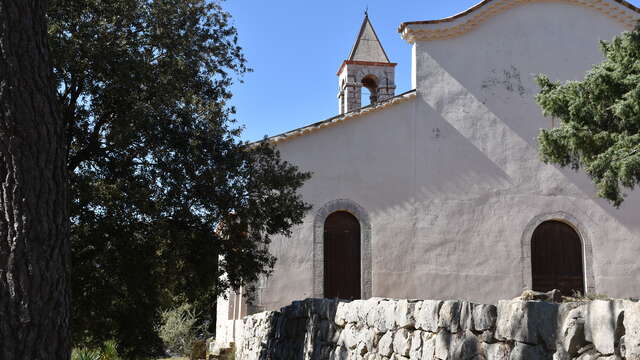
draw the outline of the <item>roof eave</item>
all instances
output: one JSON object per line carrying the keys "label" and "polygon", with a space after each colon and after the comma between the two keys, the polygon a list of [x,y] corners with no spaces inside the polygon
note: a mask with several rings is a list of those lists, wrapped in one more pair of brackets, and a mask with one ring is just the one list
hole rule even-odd
{"label": "roof eave", "polygon": [[[404,22],[400,24],[398,31],[403,39],[411,43],[417,40],[430,40],[448,38],[462,34],[470,30],[485,20],[494,16],[503,11],[518,5],[524,4],[536,1],[547,1],[545,0],[484,0],[464,11],[449,17],[433,20]],[[617,20],[622,22],[629,27],[633,27],[638,20],[639,8],[624,0],[603,0],[615,6],[597,6],[594,4],[603,2],[602,0],[568,0],[572,3],[589,7],[599,11]]]}
{"label": "roof eave", "polygon": [[394,105],[406,102],[416,97],[416,90],[413,89],[379,103],[370,105],[348,113],[338,115],[322,121],[318,122],[280,134],[269,137],[255,142],[249,145],[251,146],[265,141],[274,145],[304,135],[314,132],[321,129],[341,123],[345,121],[361,117],[371,113],[380,111]]}

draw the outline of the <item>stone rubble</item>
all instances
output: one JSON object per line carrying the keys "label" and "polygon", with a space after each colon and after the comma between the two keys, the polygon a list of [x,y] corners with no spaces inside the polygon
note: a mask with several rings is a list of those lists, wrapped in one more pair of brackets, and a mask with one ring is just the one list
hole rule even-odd
{"label": "stone rubble", "polygon": [[453,300],[399,300],[380,298],[350,301],[324,299],[309,299],[294,302],[278,311],[270,311],[248,316],[244,320],[244,330],[236,339],[236,360],[268,360],[285,359],[318,360],[322,359],[341,360],[412,360],[416,359],[435,360],[536,360],[540,359],[559,360],[610,360],[619,359],[640,360],[640,303],[630,300],[601,300],[559,303],[542,300],[517,299],[500,301],[497,306]]}

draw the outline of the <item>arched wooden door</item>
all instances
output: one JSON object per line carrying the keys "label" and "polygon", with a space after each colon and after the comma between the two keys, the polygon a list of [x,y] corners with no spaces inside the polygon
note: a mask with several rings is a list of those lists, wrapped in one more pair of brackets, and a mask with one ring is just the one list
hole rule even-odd
{"label": "arched wooden door", "polygon": [[532,286],[535,291],[548,291],[554,289],[559,289],[563,295],[571,295],[575,292],[584,293],[583,257],[582,245],[579,236],[571,226],[558,221],[546,221],[538,226],[532,235],[531,248],[532,274]]}
{"label": "arched wooden door", "polygon": [[325,221],[324,228],[324,298],[357,299],[361,299],[361,249],[360,226],[359,221],[350,213],[343,211],[338,211],[329,215]]}

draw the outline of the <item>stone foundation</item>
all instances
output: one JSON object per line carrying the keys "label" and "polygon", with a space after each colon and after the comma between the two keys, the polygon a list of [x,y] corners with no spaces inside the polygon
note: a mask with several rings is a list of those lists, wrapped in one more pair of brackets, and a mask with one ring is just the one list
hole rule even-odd
{"label": "stone foundation", "polygon": [[478,360],[511,359],[581,359],[640,359],[640,303],[629,300],[601,300],[557,303],[519,299],[500,301],[497,306],[458,301],[402,300],[373,298],[348,302],[324,299],[310,299],[295,302],[279,311],[264,312],[244,318],[243,332],[236,337],[236,360],[269,359],[470,359]]}

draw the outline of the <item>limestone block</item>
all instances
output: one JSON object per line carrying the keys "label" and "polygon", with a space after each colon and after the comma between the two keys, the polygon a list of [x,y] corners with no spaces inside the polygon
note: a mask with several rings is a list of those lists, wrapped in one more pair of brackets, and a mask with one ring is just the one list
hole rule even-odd
{"label": "limestone block", "polygon": [[309,360],[315,360],[328,359],[330,358],[330,354],[332,347],[328,346],[325,344],[319,342],[315,342],[312,348],[305,349],[304,359]]}
{"label": "limestone block", "polygon": [[[366,323],[370,327],[375,328],[379,333],[383,333],[393,328],[394,320],[393,318],[395,309],[395,302],[387,300],[384,300],[375,305],[368,313]],[[389,315],[390,319],[387,319]]]}
{"label": "limestone block", "polygon": [[473,309],[473,319],[474,329],[477,331],[483,331],[495,328],[496,324],[497,314],[497,309],[495,305],[476,304]]}
{"label": "limestone block", "polygon": [[474,324],[473,313],[475,304],[465,301],[460,303],[460,309],[459,324],[461,330],[474,330]]}
{"label": "limestone block", "polygon": [[463,334],[459,333],[450,333],[445,330],[440,330],[435,336],[435,357],[439,359],[453,359],[451,356],[454,350],[458,345],[460,341],[464,338]]}
{"label": "limestone block", "polygon": [[600,354],[595,351],[596,350],[591,349],[579,355],[576,359],[579,360],[595,360],[599,358]]}
{"label": "limestone block", "polygon": [[442,305],[442,301],[432,300],[426,300],[421,302],[419,311],[417,311],[416,322],[416,328],[432,332],[437,332],[438,328],[438,321],[440,308]]}
{"label": "limestone block", "polygon": [[335,301],[328,299],[311,298],[306,300],[307,305],[309,314],[315,314],[319,316],[323,319],[329,319],[326,308]]}
{"label": "limestone block", "polygon": [[394,354],[391,358],[391,360],[409,360],[409,358],[396,354]]}
{"label": "limestone block", "polygon": [[396,329],[396,321],[395,323],[396,316],[396,312],[397,300],[389,300],[383,305],[385,309],[384,315],[385,319],[385,327],[390,330]]}
{"label": "limestone block", "polygon": [[279,325],[279,329],[280,337],[287,338],[295,338],[295,336],[304,330],[304,319],[298,318],[294,318],[287,316],[282,316],[281,318],[282,320]]}
{"label": "limestone block", "polygon": [[516,342],[510,354],[509,360],[546,360],[552,357],[545,353],[542,347],[538,345],[534,346]]}
{"label": "limestone block", "polygon": [[377,353],[368,353],[362,358],[365,360],[388,360],[388,358],[386,358]]}
{"label": "limestone block", "polygon": [[422,359],[429,360],[434,359],[435,354],[436,342],[436,335],[431,333],[423,332],[422,335]]}
{"label": "limestone block", "polygon": [[570,310],[561,320],[562,323],[560,331],[559,338],[562,344],[562,349],[572,357],[576,355],[580,349],[586,345],[585,331],[584,327],[584,307],[578,307]]}
{"label": "limestone block", "polygon": [[470,330],[466,330],[463,334],[461,338],[454,344],[453,350],[450,356],[451,359],[469,360],[472,359],[481,359],[485,357],[483,349],[480,342],[476,336]]}
{"label": "limestone block", "polygon": [[491,344],[483,343],[482,346],[486,355],[486,360],[509,360],[510,356],[511,349],[508,344],[502,343],[495,343]]}
{"label": "limestone block", "polygon": [[502,341],[511,340],[529,344],[543,344],[545,348],[555,350],[555,345],[557,322],[558,304],[538,301],[507,300],[499,302],[498,307],[496,334],[496,339]]}
{"label": "limestone block", "polygon": [[561,345],[556,348],[556,352],[553,353],[552,360],[571,360],[572,358],[572,356],[563,349]]}
{"label": "limestone block", "polygon": [[623,344],[624,344],[624,355],[621,350],[621,355],[625,356],[627,360],[640,360],[640,303],[628,301],[624,306],[625,310],[623,323],[624,323],[625,332]]}
{"label": "limestone block", "polygon": [[338,341],[341,335],[341,332],[344,330],[341,328],[335,327],[337,328],[334,328],[333,334],[330,339],[329,342],[336,344],[337,344]]}
{"label": "limestone block", "polygon": [[598,360],[622,360],[622,358],[616,355],[610,355],[608,356],[602,356],[598,357]]}
{"label": "limestone block", "polygon": [[420,359],[422,358],[422,342],[423,332],[419,330],[416,330],[412,332],[411,337],[411,345],[409,353],[409,356],[411,360]]}
{"label": "limestone block", "polygon": [[388,331],[381,337],[378,343],[378,354],[388,357],[392,355],[393,349],[393,336],[394,336],[393,332],[389,331]]}
{"label": "limestone block", "polygon": [[349,322],[341,333],[337,343],[337,345],[347,349],[351,350],[356,348],[359,342],[359,333],[358,329],[355,324]]}
{"label": "limestone block", "polygon": [[355,353],[357,357],[363,357],[364,355],[368,353],[369,349],[367,349],[366,344],[361,342],[357,345]]}
{"label": "limestone block", "polygon": [[384,320],[382,306],[380,302],[376,304],[367,312],[366,323],[367,326],[372,328],[379,329],[380,327],[380,323],[384,323]]}
{"label": "limestone block", "polygon": [[340,346],[337,346],[332,352],[330,358],[332,360],[348,360],[349,356],[349,354],[348,350]]}
{"label": "limestone block", "polygon": [[347,313],[348,313],[350,309],[349,304],[348,302],[339,302],[337,305],[334,321],[336,325],[340,327],[344,327],[346,325],[347,321]]}
{"label": "limestone block", "polygon": [[414,328],[416,323],[415,315],[414,310],[415,312],[416,302],[411,301],[407,300],[397,300],[395,308],[395,317],[394,322],[396,327],[403,328]]}
{"label": "limestone block", "polygon": [[521,294],[520,299],[525,301],[538,300],[550,302],[554,302],[558,303],[562,302],[562,295],[560,291],[556,289],[546,292],[541,292],[530,290],[526,290]]}
{"label": "limestone block", "polygon": [[347,302],[346,310],[345,319],[347,323],[356,323],[360,321],[359,314],[361,308],[365,305],[365,301],[363,300],[355,300],[348,303]]}
{"label": "limestone block", "polygon": [[447,359],[449,354],[449,347],[451,340],[451,335],[446,331],[439,331],[435,336],[435,357],[441,359]]}
{"label": "limestone block", "polygon": [[578,355],[580,355],[586,352],[594,350],[594,348],[593,344],[588,344],[586,345],[578,351]]}
{"label": "limestone block", "polygon": [[377,344],[377,339],[378,335],[374,329],[368,328],[364,328],[359,330],[358,337],[358,343],[363,344],[367,352],[372,352],[374,348]]}
{"label": "limestone block", "polygon": [[333,322],[328,320],[323,320],[319,322],[318,328],[316,334],[317,339],[321,341],[326,341],[324,342],[330,341],[335,330]]}
{"label": "limestone block", "polygon": [[364,301],[364,303],[360,306],[358,314],[359,321],[364,324],[367,322],[368,317],[369,313],[375,309],[381,301],[386,301],[386,299],[377,297],[373,297]]}
{"label": "limestone block", "polygon": [[438,328],[443,328],[452,333],[457,333],[460,329],[460,322],[461,302],[453,300],[444,301],[440,309],[438,323]]}
{"label": "limestone block", "polygon": [[494,330],[486,330],[477,335],[479,340],[486,343],[494,343],[496,342]]}
{"label": "limestone block", "polygon": [[586,306],[585,327],[585,337],[587,341],[593,343],[597,351],[603,355],[614,354],[615,350],[616,330],[618,323],[622,318],[621,315],[624,310],[624,302],[621,300],[593,300]]}
{"label": "limestone block", "polygon": [[402,328],[395,332],[394,337],[393,345],[394,353],[403,356],[408,356],[411,348],[411,335],[407,329]]}

